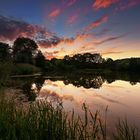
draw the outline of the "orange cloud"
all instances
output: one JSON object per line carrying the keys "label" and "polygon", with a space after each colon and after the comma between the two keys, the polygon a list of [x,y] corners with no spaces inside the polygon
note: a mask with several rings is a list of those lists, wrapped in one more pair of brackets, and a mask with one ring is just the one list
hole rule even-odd
{"label": "orange cloud", "polygon": [[87,53],[85,52],[96,53],[94,52],[102,53],[104,55],[119,53],[123,53],[122,52],[117,50],[117,51],[112,48],[102,50],[101,51],[99,47],[96,46],[103,44],[107,42],[110,42],[121,38],[125,35],[116,36],[98,40],[89,34],[82,34],[78,35],[74,38],[69,38],[71,39],[65,38],[61,39],[58,43],[50,46],[51,47],[46,47],[45,54],[48,59],[57,58],[62,58],[66,55],[68,55],[72,56],[78,53]]}
{"label": "orange cloud", "polygon": [[96,10],[103,8],[107,8],[116,3],[120,1],[118,0],[95,0],[95,2],[93,4],[93,8]]}
{"label": "orange cloud", "polygon": [[61,11],[58,7],[57,9],[54,10],[49,13],[48,17],[50,18],[54,18],[60,15]]}
{"label": "orange cloud", "polygon": [[[70,38],[70,39],[65,38],[61,39],[61,41],[57,44],[50,47],[52,48],[47,48],[45,52],[46,57],[50,59],[51,58],[55,57],[58,58],[62,58],[66,55],[73,55],[77,53],[78,52],[80,52],[86,50],[88,47],[93,48],[93,46],[92,42],[89,42],[93,39],[92,38],[89,34],[84,34],[82,35],[78,35],[74,38]],[[85,46],[86,46],[86,48],[82,47]]]}

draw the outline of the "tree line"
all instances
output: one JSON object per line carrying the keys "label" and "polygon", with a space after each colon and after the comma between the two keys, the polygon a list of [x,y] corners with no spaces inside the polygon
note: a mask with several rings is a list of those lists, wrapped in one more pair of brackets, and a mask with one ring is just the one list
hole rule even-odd
{"label": "tree line", "polygon": [[106,59],[102,58],[102,56],[101,55],[96,53],[96,54],[87,53],[83,54],[77,54],[73,56],[69,56],[67,55],[62,59],[52,58],[54,59],[48,60],[47,60],[40,50],[38,46],[34,40],[28,38],[20,37],[15,40],[12,46],[6,43],[0,42],[0,61],[1,63],[10,62],[14,64],[29,64],[40,68],[44,71],[46,72],[63,71],[67,71],[83,69],[95,69],[109,70],[107,69],[114,71],[112,70],[123,71],[139,71],[140,69],[140,58],[131,58],[116,60],[115,61],[110,58]]}

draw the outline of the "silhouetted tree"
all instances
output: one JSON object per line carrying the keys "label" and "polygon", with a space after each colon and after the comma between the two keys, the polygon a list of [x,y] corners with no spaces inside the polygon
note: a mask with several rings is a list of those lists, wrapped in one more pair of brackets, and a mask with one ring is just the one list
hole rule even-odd
{"label": "silhouetted tree", "polygon": [[45,63],[46,61],[45,56],[41,53],[43,52],[39,51],[38,52],[35,58],[35,62],[37,67],[45,68],[43,67],[45,67]]}
{"label": "silhouetted tree", "polygon": [[107,58],[105,62],[105,67],[110,69],[114,69],[115,68],[115,64],[113,60],[114,59],[108,58]]}
{"label": "silhouetted tree", "polygon": [[106,63],[108,64],[112,64],[113,62],[114,61],[110,58],[107,58]]}
{"label": "silhouetted tree", "polygon": [[133,70],[138,71],[140,70],[140,60],[137,58],[130,58],[129,63],[129,70]]}
{"label": "silhouetted tree", "polygon": [[10,59],[10,46],[8,44],[0,42],[0,62],[3,62],[11,60]]}
{"label": "silhouetted tree", "polygon": [[19,63],[28,63],[32,64],[36,63],[34,61],[34,59],[37,53],[37,49],[38,47],[36,43],[34,42],[36,41],[30,40],[32,39],[21,37],[23,38],[17,38],[14,43],[13,48],[13,56],[14,62]]}

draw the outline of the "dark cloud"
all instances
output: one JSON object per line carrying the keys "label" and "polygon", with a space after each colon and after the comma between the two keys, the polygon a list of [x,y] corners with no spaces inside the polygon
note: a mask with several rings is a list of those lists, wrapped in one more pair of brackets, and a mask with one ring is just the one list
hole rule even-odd
{"label": "dark cloud", "polygon": [[93,43],[96,45],[98,45],[108,42],[119,39],[125,36],[126,35],[119,35],[121,36],[110,37],[100,41],[96,42]]}
{"label": "dark cloud", "polygon": [[[45,41],[47,46],[52,43],[53,44],[57,43],[59,39],[55,34],[46,30],[46,28],[36,25],[31,24],[26,22],[25,21],[16,19],[12,17],[4,16],[0,15],[0,40],[5,41],[12,41],[16,39],[16,38],[20,36],[29,37],[36,40],[37,42],[45,44]],[[50,44],[49,42],[50,40]]]}
{"label": "dark cloud", "polygon": [[115,10],[116,12],[124,10],[128,8],[130,8],[139,4],[140,4],[140,0],[128,0],[124,1],[120,0],[120,3],[118,5]]}
{"label": "dark cloud", "polygon": [[103,29],[96,33],[93,34],[96,36],[101,36],[106,34],[111,30],[107,28],[106,28],[104,29]]}

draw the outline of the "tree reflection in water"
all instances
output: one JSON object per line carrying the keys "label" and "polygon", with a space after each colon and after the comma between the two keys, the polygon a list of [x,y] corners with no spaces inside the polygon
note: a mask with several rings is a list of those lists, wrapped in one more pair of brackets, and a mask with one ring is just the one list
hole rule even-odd
{"label": "tree reflection in water", "polygon": [[[12,83],[15,83],[15,87],[22,90],[22,93],[26,95],[28,99],[28,101],[34,101],[38,95],[45,81],[45,80],[49,79],[52,81],[63,81],[64,84],[67,85],[71,84],[77,87],[83,87],[86,89],[92,88],[97,89],[101,88],[101,87],[105,81],[106,82],[109,84],[115,81],[116,80],[120,80],[129,81],[131,85],[136,85],[138,81],[139,83],[140,81],[140,77],[139,75],[124,73],[126,74],[118,73],[114,73],[110,74],[104,74],[96,75],[98,74],[93,74],[75,75],[77,74],[71,75],[64,75],[57,77],[56,76],[54,77],[52,76],[48,78],[44,77],[32,78],[25,78],[19,79],[21,78],[15,79],[13,79],[14,82]],[[55,93],[51,93],[51,97],[52,96],[54,95],[53,100],[55,96],[56,99],[54,100],[58,100]],[[48,90],[47,92],[49,92]],[[60,77],[62,78],[59,78]],[[13,88],[13,85],[12,86]],[[49,96],[49,93],[48,94]]]}
{"label": "tree reflection in water", "polygon": [[89,77],[78,77],[80,78],[77,77],[73,79],[68,79],[64,80],[64,83],[65,85],[72,84],[77,87],[79,87],[83,86],[85,88],[93,88],[97,89],[101,87],[105,80],[100,76],[96,76],[92,77],[91,76]]}
{"label": "tree reflection in water", "polygon": [[19,89],[21,90],[24,95],[26,95],[26,96],[29,102],[30,101],[34,101],[36,98],[39,92],[42,87],[45,80],[44,78],[19,78],[15,79],[12,79],[12,83],[15,83],[13,84],[12,84],[12,88]]}

